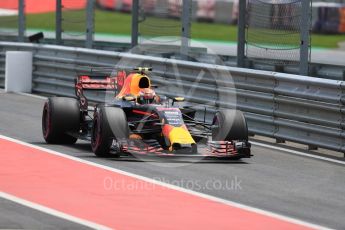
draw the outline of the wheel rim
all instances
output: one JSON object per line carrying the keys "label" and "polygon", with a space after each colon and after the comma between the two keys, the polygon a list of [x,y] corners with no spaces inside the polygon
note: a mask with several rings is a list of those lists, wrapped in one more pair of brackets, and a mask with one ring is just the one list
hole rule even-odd
{"label": "wheel rim", "polygon": [[213,128],[212,129],[212,139],[214,139],[218,136],[219,132],[219,118],[218,116],[220,115],[216,114],[213,120],[212,124]]}
{"label": "wheel rim", "polygon": [[98,124],[99,124],[98,120],[96,117],[94,120],[94,126],[92,130],[92,134],[91,143],[94,150],[99,144],[100,140],[100,134],[99,136],[100,129]]}
{"label": "wheel rim", "polygon": [[43,112],[42,126],[43,130],[43,134],[46,139],[49,134],[50,130],[50,128],[51,125],[49,112],[48,106],[49,105],[45,104]]}

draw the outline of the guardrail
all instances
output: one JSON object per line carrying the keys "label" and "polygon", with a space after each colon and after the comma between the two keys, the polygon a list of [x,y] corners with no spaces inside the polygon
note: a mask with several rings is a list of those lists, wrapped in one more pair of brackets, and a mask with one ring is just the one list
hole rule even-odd
{"label": "guardrail", "polygon": [[[340,80],[345,80],[345,65],[334,65],[318,63],[310,63],[310,76],[327,79]],[[288,65],[274,64],[276,63],[273,59],[270,63],[266,58],[264,63],[262,60],[246,60],[245,64],[246,68],[262,70],[279,72],[293,74],[299,74],[299,67],[297,62],[295,65]],[[232,67],[237,67],[237,57],[228,55],[217,55],[209,54],[205,48],[199,48],[195,47],[189,55],[193,59],[203,63],[216,64],[214,60],[221,60],[223,64]],[[131,45],[129,43],[98,41],[93,41],[93,48],[99,50],[121,52],[126,52],[131,49]],[[63,44],[64,46],[77,47],[85,47],[85,41],[76,39],[64,39]],[[167,46],[168,52],[160,54],[161,57],[168,58],[172,58],[179,55],[180,49],[176,49],[175,47]],[[4,36],[0,34],[0,41],[14,42],[18,40],[17,36]],[[41,43],[48,45],[54,45],[56,41],[52,38],[45,38]],[[159,55],[144,51],[139,54],[155,56]],[[172,49],[178,50],[175,52],[171,52]]]}
{"label": "guardrail", "polygon": [[[74,77],[77,71],[87,70],[82,66],[106,66],[113,67],[116,63],[119,68],[130,69],[134,66],[152,66],[154,70],[152,76],[154,83],[161,86],[160,91],[171,96],[179,92],[188,92],[195,91],[191,95],[187,95],[187,99],[201,110],[204,110],[203,105],[207,106],[207,119],[209,119],[214,111],[220,108],[236,108],[245,112],[248,122],[249,129],[251,133],[304,144],[314,147],[320,147],[345,153],[345,112],[344,108],[345,98],[345,83],[341,81],[330,80],[271,72],[230,67],[209,64],[205,64],[132,54],[92,50],[80,48],[74,48],[45,45],[38,45],[19,43],[0,43],[0,69],[3,69],[5,51],[19,50],[24,51],[32,51],[34,57],[33,92],[53,95],[68,96],[74,96]],[[89,96],[96,101],[103,101],[106,95],[93,93]],[[226,77],[230,73],[232,77]],[[230,100],[236,96],[236,100]],[[0,78],[4,78],[1,73]]]}

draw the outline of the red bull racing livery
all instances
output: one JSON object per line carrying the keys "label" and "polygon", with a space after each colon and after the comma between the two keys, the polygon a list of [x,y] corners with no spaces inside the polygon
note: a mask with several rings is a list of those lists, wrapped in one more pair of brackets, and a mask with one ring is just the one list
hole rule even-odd
{"label": "red bull racing livery", "polygon": [[[212,122],[201,121],[196,118],[197,110],[192,107],[178,106],[184,101],[184,97],[167,97],[156,93],[148,75],[150,68],[137,68],[128,74],[124,71],[117,72],[115,76],[99,74],[80,75],[76,77],[75,86],[76,98],[52,97],[47,100],[43,108],[42,125],[43,136],[47,143],[58,144],[73,144],[79,139],[90,141],[92,150],[98,157],[122,157],[138,155],[152,157],[197,157],[211,159],[238,159],[251,157],[247,126],[245,118],[240,111],[227,109],[216,112]],[[101,91],[111,92],[114,96],[105,103],[99,103],[90,108],[89,101],[85,95],[87,91]]]}

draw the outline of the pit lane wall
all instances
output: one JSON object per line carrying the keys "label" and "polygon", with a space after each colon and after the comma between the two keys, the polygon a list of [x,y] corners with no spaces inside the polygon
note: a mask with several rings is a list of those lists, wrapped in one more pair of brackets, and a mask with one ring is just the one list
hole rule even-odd
{"label": "pit lane wall", "polygon": [[[124,53],[47,45],[41,45],[18,43],[0,42],[0,76],[3,76],[4,68],[4,59],[6,51],[31,51],[33,55],[33,92],[50,95],[67,96],[74,96],[74,78],[77,72],[84,72],[89,68],[85,66],[97,66],[118,67],[130,70],[135,66],[151,66],[154,70],[152,74],[153,83],[160,86],[157,93],[163,93],[168,96],[185,96],[190,103],[197,106],[200,112],[207,111],[206,119],[210,120],[214,111],[220,108],[236,108],[245,112],[250,132],[258,135],[305,144],[313,148],[320,147],[341,152],[345,152],[344,132],[345,124],[344,98],[345,84],[341,81],[323,79],[271,72],[192,62]],[[103,101],[112,97],[101,93],[92,92],[88,97],[95,101]],[[232,77],[221,78],[221,76],[228,76],[229,72]],[[221,93],[228,97],[220,97]],[[228,99],[236,97],[236,101]],[[183,91],[186,95],[180,95]]]}

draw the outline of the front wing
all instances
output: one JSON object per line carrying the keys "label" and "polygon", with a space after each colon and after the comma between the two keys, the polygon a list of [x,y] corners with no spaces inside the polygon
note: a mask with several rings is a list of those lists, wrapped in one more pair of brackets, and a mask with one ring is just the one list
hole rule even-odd
{"label": "front wing", "polygon": [[[186,157],[190,158],[213,159],[231,159],[248,158],[252,157],[250,149],[251,146],[249,142],[221,141],[210,141],[205,144],[198,144],[197,151],[193,151],[190,149],[183,149],[176,151],[172,151],[164,150],[159,143],[155,140],[123,140],[120,142],[121,148],[121,152],[127,155],[140,156],[168,158],[182,158]],[[117,142],[116,145],[112,146],[112,150],[120,150]]]}

